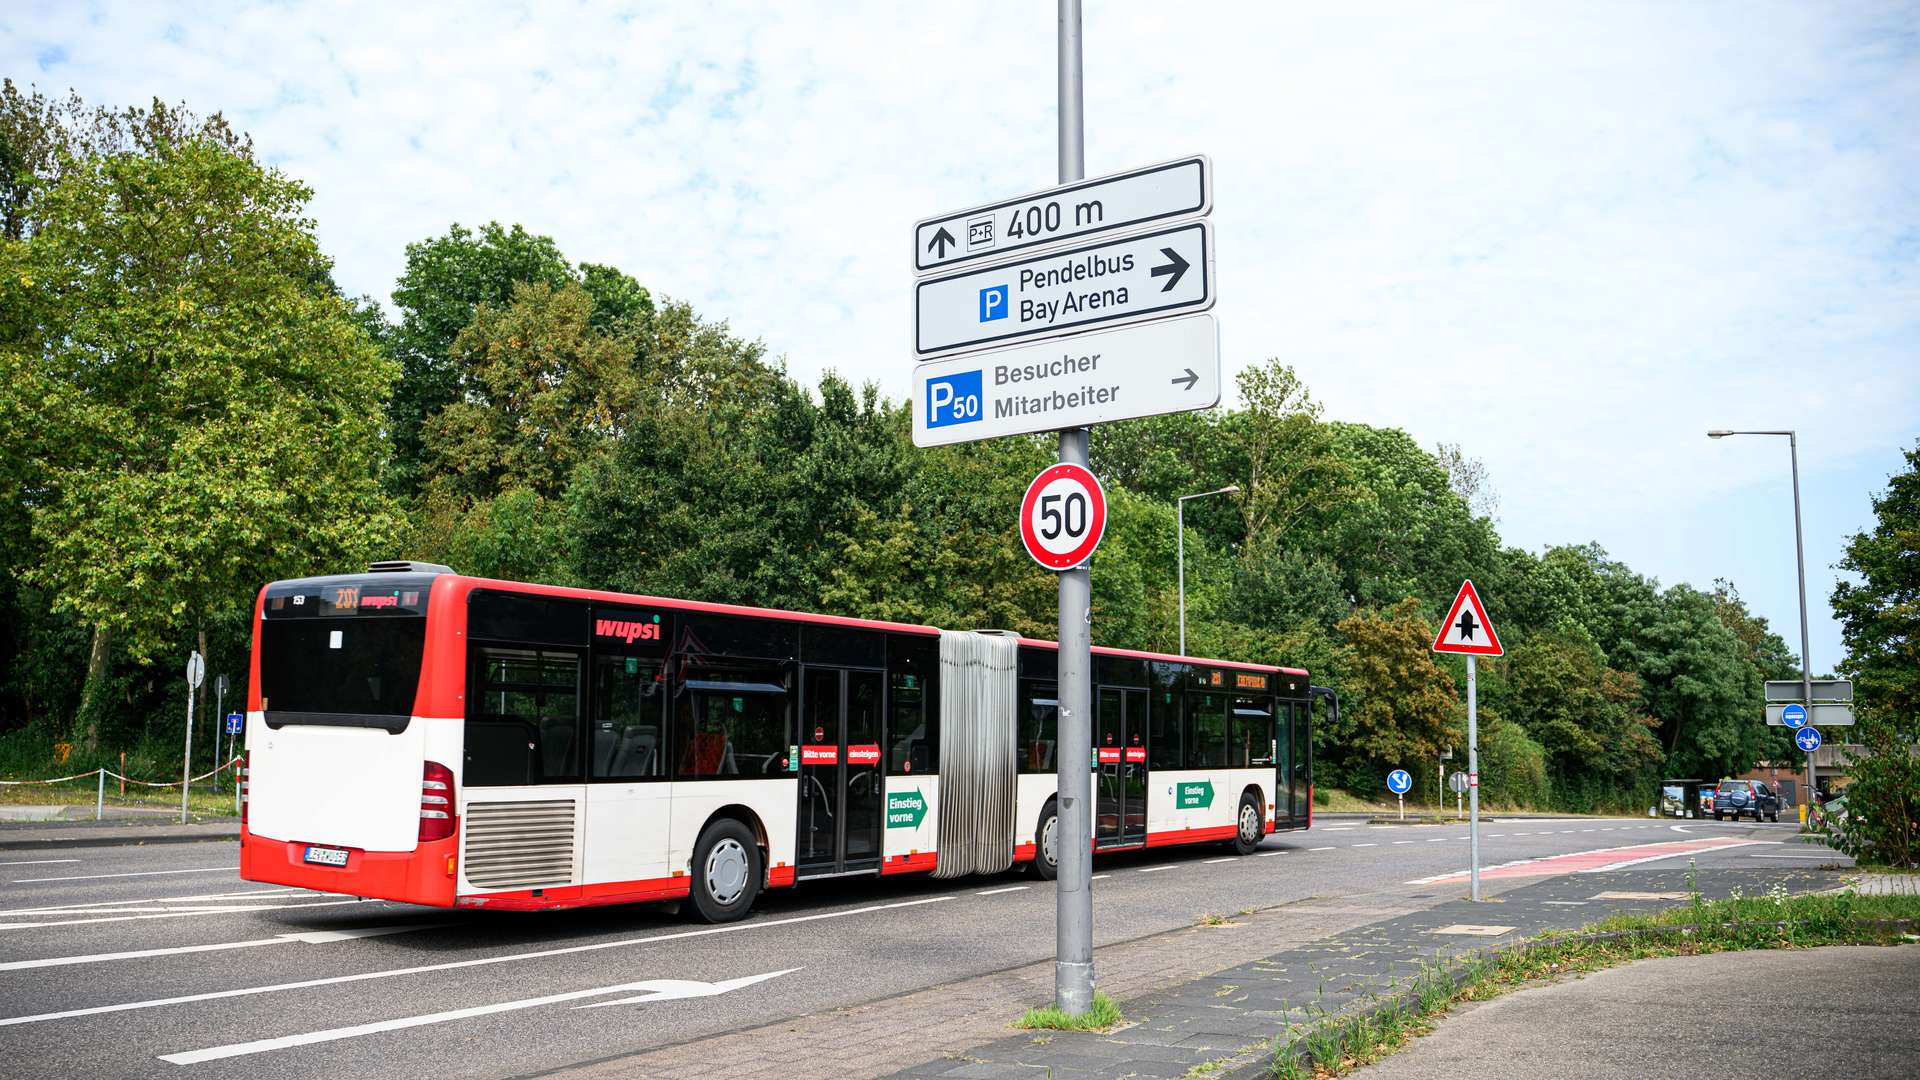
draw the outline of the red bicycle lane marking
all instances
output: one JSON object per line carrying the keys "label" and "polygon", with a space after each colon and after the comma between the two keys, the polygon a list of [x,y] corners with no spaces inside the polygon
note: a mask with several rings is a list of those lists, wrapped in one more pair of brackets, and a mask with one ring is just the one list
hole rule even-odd
{"label": "red bicycle lane marking", "polygon": [[[1746,846],[1767,844],[1773,842],[1727,837],[1715,837],[1684,841],[1667,841],[1594,850],[1520,860],[1481,869],[1481,879],[1546,876],[1569,873],[1598,872],[1683,855]],[[1459,871],[1410,881],[1406,883],[1425,885],[1465,880],[1470,876],[1469,871]]]}

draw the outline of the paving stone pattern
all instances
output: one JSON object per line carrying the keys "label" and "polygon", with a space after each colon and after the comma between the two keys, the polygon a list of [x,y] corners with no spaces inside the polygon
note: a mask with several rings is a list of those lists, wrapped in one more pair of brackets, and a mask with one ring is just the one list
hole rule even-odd
{"label": "paving stone pattern", "polygon": [[[1270,1044],[1291,1025],[1304,1023],[1393,991],[1428,963],[1516,941],[1550,929],[1573,929],[1616,912],[1658,910],[1672,900],[1596,900],[1601,892],[1683,893],[1689,888],[1685,868],[1574,874],[1512,889],[1480,905],[1464,899],[1360,926],[1122,1003],[1131,1025],[1109,1034],[1053,1032],[1024,1033],[920,1063],[894,1075],[905,1078],[939,1077],[954,1080],[1047,1076],[1057,1080],[1073,1078],[1182,1077],[1211,1062],[1207,1075],[1251,1078],[1266,1074]],[[1845,876],[1818,869],[1699,871],[1699,891],[1712,899],[1739,889],[1750,895],[1780,884],[1797,893],[1839,886]],[[1511,931],[1494,937],[1434,932],[1456,924],[1509,926]]]}

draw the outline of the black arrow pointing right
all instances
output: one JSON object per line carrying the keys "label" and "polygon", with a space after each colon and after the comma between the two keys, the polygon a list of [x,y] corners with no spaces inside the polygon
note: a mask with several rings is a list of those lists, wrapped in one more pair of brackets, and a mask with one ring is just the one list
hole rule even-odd
{"label": "black arrow pointing right", "polygon": [[1151,270],[1151,277],[1169,276],[1169,280],[1162,286],[1162,292],[1169,291],[1177,285],[1190,267],[1189,263],[1171,247],[1162,247],[1161,252],[1171,261]]}
{"label": "black arrow pointing right", "polygon": [[943,225],[927,245],[927,250],[935,253],[936,258],[944,258],[948,247],[957,244],[956,239]]}
{"label": "black arrow pointing right", "polygon": [[1180,385],[1184,383],[1183,390],[1191,390],[1200,377],[1190,368],[1185,368],[1185,375],[1181,377],[1176,377],[1170,380],[1171,384]]}

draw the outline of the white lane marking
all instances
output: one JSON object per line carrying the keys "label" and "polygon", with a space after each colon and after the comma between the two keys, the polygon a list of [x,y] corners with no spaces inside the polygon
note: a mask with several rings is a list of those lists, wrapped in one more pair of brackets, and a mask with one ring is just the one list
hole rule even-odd
{"label": "white lane marking", "polygon": [[1565,906],[1585,906],[1589,903],[1585,901],[1546,900],[1541,902],[1546,905]]}
{"label": "white lane marking", "polygon": [[[123,914],[84,918],[16,923],[0,923],[0,931],[56,926],[85,925],[114,922],[186,917],[201,915],[248,913],[267,910],[317,907],[367,903],[361,898],[356,897],[340,900],[286,904],[198,907],[179,909],[166,909],[156,912],[147,909],[141,914]],[[97,911],[88,915],[99,915]]]}
{"label": "white lane marking", "polygon": [[293,888],[274,888],[241,892],[228,892],[182,896],[151,897],[68,904],[16,909],[0,909],[0,916],[32,914],[65,913],[95,908],[116,908],[145,903],[171,903],[207,900],[227,900],[274,897],[292,893],[305,893],[316,896],[326,895],[315,891]]}
{"label": "white lane marking", "polygon": [[1401,840],[1392,842],[1394,846],[1405,844],[1411,844],[1415,842],[1411,840]]}
{"label": "white lane marking", "polygon": [[1500,838],[1505,836],[1507,834],[1487,834],[1487,839],[1496,838]]}
{"label": "white lane marking", "polygon": [[1336,850],[1336,848],[1331,846],[1327,846],[1323,847],[1316,847],[1307,850],[1314,852],[1329,851]]}
{"label": "white lane marking", "polygon": [[1156,872],[1175,868],[1175,864],[1165,864],[1165,865],[1143,868],[1139,868],[1137,872],[1145,873]]}
{"label": "white lane marking", "polygon": [[1111,874],[1098,874],[1091,876],[1090,880],[1105,880],[1111,877]]}
{"label": "white lane marking", "polygon": [[[519,1010],[632,990],[651,991],[645,996],[601,1004],[621,1004],[662,998],[711,996],[777,977],[800,969],[796,968],[740,978],[712,984],[701,984],[697,994],[684,991],[693,984],[683,980],[650,980],[486,1005],[204,1049],[160,1056],[160,1060],[179,1065],[185,1065],[367,1035]],[[678,994],[669,984],[684,984]]]}
{"label": "white lane marking", "polygon": [[1261,851],[1255,853],[1257,857],[1266,857],[1282,855],[1289,853],[1285,848],[1279,850]]}
{"label": "white lane marking", "polygon": [[211,872],[238,872],[238,866],[222,867],[132,872],[31,879],[17,879],[11,883],[41,883],[166,875]]}
{"label": "white lane marking", "polygon": [[1580,830],[1580,832],[1585,833],[1591,833],[1599,830],[1589,828]]}
{"label": "white lane marking", "polygon": [[1204,860],[1205,864],[1213,864],[1237,861],[1238,856],[1231,856],[1229,857],[1223,857]]}
{"label": "white lane marking", "polygon": [[273,937],[241,941],[59,957],[0,963],[0,971],[25,970],[101,962],[301,943],[320,944],[429,929],[444,925],[435,923],[410,926],[394,926],[341,930],[297,932],[277,935]]}
{"label": "white lane marking", "polygon": [[1430,838],[1426,842],[1430,843],[1439,842],[1444,842],[1451,838],[1444,837]]}
{"label": "white lane marking", "polygon": [[1837,853],[1825,855],[1766,854],[1755,854],[1749,857],[1773,859],[1806,859],[1826,861],[1842,857]]}
{"label": "white lane marking", "polygon": [[0,866],[16,866],[62,864],[73,864],[81,861],[77,859],[48,859],[44,860],[33,860],[6,862],[0,862]]}
{"label": "white lane marking", "polygon": [[1028,890],[1029,886],[1025,885],[1018,885],[976,892],[974,895],[983,897],[999,895],[1012,892]]}
{"label": "white lane marking", "polygon": [[764,928],[778,927],[943,902],[953,899],[952,894],[781,919],[754,920],[671,933],[404,968],[390,969],[331,977],[114,1004],[56,1012],[0,1018],[0,1027],[285,991],[547,958]]}
{"label": "white lane marking", "polygon": [[1380,846],[1376,843],[1370,842],[1368,843],[1361,843],[1350,845],[1351,847],[1358,848]]}

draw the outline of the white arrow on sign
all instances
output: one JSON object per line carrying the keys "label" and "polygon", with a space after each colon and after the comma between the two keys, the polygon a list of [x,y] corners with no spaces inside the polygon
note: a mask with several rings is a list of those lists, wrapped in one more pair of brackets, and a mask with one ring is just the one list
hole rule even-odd
{"label": "white arrow on sign", "polygon": [[920,281],[916,287],[916,356],[925,357],[1204,311],[1214,305],[1212,226],[1201,221]]}
{"label": "white arrow on sign", "polygon": [[936,360],[917,365],[913,375],[912,433],[915,446],[928,447],[1209,408],[1219,403],[1221,392],[1218,329],[1213,315],[1200,315]]}
{"label": "white arrow on sign", "polygon": [[915,271],[925,273],[956,264],[1004,257],[1040,247],[1208,212],[1211,207],[1211,167],[1207,157],[1195,156],[1053,188],[1033,194],[926,219],[916,224],[914,232]]}

